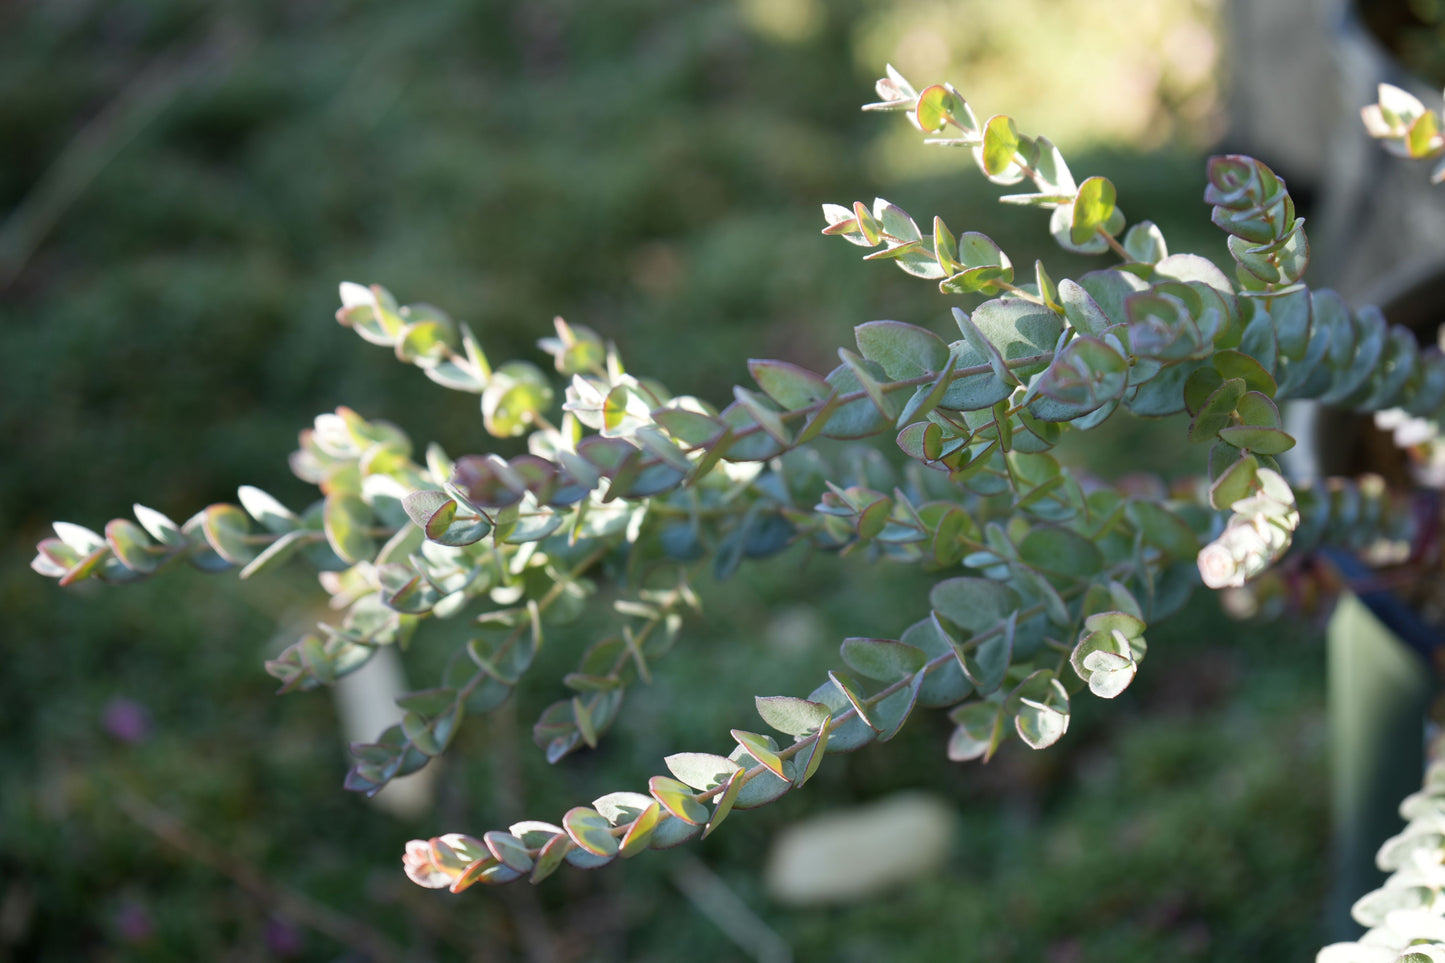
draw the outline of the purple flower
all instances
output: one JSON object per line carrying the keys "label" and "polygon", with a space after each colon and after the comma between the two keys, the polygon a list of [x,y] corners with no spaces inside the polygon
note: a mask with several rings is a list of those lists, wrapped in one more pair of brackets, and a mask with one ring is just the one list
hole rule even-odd
{"label": "purple flower", "polygon": [[111,699],[104,708],[102,719],[104,729],[112,737],[122,742],[133,744],[141,743],[149,736],[151,726],[149,716],[143,706],[133,700],[119,696]]}
{"label": "purple flower", "polygon": [[120,940],[129,944],[140,944],[148,941],[154,936],[155,925],[149,910],[139,901],[128,899],[120,904],[115,912],[113,922]]}
{"label": "purple flower", "polygon": [[299,955],[304,949],[303,935],[300,930],[287,920],[279,917],[273,917],[267,921],[265,933],[266,946],[272,956],[278,958],[289,958]]}

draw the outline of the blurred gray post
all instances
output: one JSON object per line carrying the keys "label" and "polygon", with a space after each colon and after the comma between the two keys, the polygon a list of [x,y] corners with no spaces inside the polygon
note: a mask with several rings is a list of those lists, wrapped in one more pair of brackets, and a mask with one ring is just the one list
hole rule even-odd
{"label": "blurred gray post", "polygon": [[1439,102],[1441,92],[1403,73],[1385,50],[1358,23],[1347,0],[1227,0],[1229,116],[1225,148],[1255,155],[1287,179],[1291,189],[1313,195],[1308,226],[1312,257],[1308,281],[1337,290],[1352,304],[1375,303],[1445,266],[1445,192],[1429,184],[1431,165],[1394,158],[1364,134],[1359,109],[1375,100],[1378,83],[1388,82],[1409,90],[1427,104]]}

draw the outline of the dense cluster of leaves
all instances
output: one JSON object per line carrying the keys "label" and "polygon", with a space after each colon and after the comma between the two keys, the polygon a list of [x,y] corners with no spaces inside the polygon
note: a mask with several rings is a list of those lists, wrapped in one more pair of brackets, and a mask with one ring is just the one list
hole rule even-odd
{"label": "dense cluster of leaves", "polygon": [[[1050,233],[1067,252],[1116,255],[1119,265],[1056,281],[1040,260],[1024,279],[998,244],[979,232],[954,233],[936,216],[927,235],[911,215],[887,201],[824,206],[825,230],[951,293],[988,299],[953,313],[957,340],[897,320],[862,323],[830,372],[759,358],[723,409],[628,372],[617,350],[590,330],[561,321],[541,345],[566,383],[560,407],[549,375],[525,360],[492,366],[472,332],[435,307],[401,304],[381,286],[343,285],[338,320],[446,387],[479,396],[484,429],[497,440],[522,439],[525,451],[450,457],[434,444],[419,463],[402,431],[342,408],[303,433],[291,467],[324,497],[298,513],[256,488],[242,488],[238,505],[213,505],[180,524],[144,506],[98,533],[64,522],[40,545],[34,568],[65,583],[142,579],[177,561],[248,576],[298,553],[319,568],[340,620],[319,626],[266,666],[287,691],[328,683],[363,664],[381,645],[405,645],[425,619],[468,618],[473,629],[434,686],[402,697],[403,723],[352,749],[348,788],[371,793],[443,753],[467,716],[496,708],[530,667],[549,625],[579,617],[602,576],[620,580],[629,590],[533,731],[550,761],[597,742],[617,717],[627,689],[673,646],[695,598],[688,579],[707,560],[718,576],[795,543],[913,564],[941,574],[920,617],[893,639],[845,638],[838,668],[806,696],[757,696],[758,718],[777,735],[733,728],[725,753],[677,752],[642,791],[610,792],[552,822],[527,821],[477,837],[452,833],[410,843],[403,863],[418,884],[452,889],[549,875],[564,862],[587,868],[710,833],[733,811],[761,806],[808,782],[826,756],[892,738],[916,706],[947,709],[955,727],[946,752],[952,760],[987,759],[1012,735],[1037,750],[1061,738],[1078,691],[1113,699],[1129,685],[1146,653],[1146,625],[1173,612],[1195,584],[1238,586],[1297,546],[1410,539],[1412,520],[1375,479],[1291,486],[1276,458],[1292,447],[1276,402],[1291,397],[1436,419],[1445,405],[1445,360],[1368,308],[1352,312],[1336,294],[1303,285],[1309,243],[1284,182],[1255,159],[1227,155],[1210,161],[1205,196],[1237,268],[1233,281],[1203,256],[1171,253],[1160,229],[1146,221],[1129,226],[1106,177],[1075,179],[1058,148],[999,114],[982,122],[950,85],[915,89],[891,67],[869,109],[899,111],[935,144],[966,148],[989,181],[1033,186],[1003,201],[1048,211]],[[1067,430],[1089,431],[1115,415],[1159,416],[1188,412],[1190,441],[1210,446],[1210,475],[1175,487],[1115,487],[1068,472],[1051,452]],[[887,433],[905,457],[897,470],[813,444],[825,438],[847,442]]]}

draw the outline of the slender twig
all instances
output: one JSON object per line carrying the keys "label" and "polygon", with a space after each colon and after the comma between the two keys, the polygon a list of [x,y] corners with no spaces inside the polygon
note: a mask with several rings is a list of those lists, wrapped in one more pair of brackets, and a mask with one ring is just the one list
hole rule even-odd
{"label": "slender twig", "polygon": [[349,916],[268,878],[257,868],[233,852],[223,850],[190,828],[176,816],[129,789],[122,789],[113,797],[117,806],[127,817],[157,838],[229,879],[270,910],[326,936],[374,961],[404,963],[408,956],[402,948],[363,919]]}
{"label": "slender twig", "polygon": [[991,282],[1016,297],[1041,306],[1046,306],[1045,300],[1041,297],[1025,290],[1009,282],[998,280]]}
{"label": "slender twig", "polygon": [[216,77],[226,72],[245,46],[233,34],[218,32],[218,37],[187,58],[176,52],[180,43],[158,56],[67,143],[0,227],[0,291],[13,284],[50,232],[102,171],[185,90],[203,76]]}
{"label": "slender twig", "polygon": [[1095,228],[1098,236],[1102,237],[1113,252],[1119,256],[1126,263],[1133,263],[1135,259],[1123,246],[1116,238],[1111,235],[1102,227]]}
{"label": "slender twig", "polygon": [[675,863],[671,875],[672,881],[688,900],[740,949],[759,963],[791,963],[793,956],[790,945],[745,903],[727,883],[697,857],[688,854]]}

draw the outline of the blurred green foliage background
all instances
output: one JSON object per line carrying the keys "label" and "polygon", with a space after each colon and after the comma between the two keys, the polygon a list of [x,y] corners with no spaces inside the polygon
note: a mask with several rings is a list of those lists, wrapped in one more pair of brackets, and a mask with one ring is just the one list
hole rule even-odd
{"label": "blurred green foliage background", "polygon": [[[1209,598],[1157,631],[1139,683],[1113,705],[1082,703],[1064,744],[1044,754],[1014,746],[986,767],[945,763],[946,721],[921,714],[895,743],[830,761],[811,790],[739,819],[708,841],[589,875],[567,870],[547,886],[449,895],[418,891],[399,872],[406,838],[548,818],[610,790],[641,787],[669,751],[720,749],[724,731],[749,719],[752,693],[810,691],[846,635],[894,635],[923,608],[927,585],[916,574],[790,553],[711,591],[654,689],[639,692],[603,749],[548,770],[526,732],[586,639],[585,624],[561,636],[511,706],[470,723],[442,769],[437,812],[402,821],[339,789],[346,763],[331,703],[323,693],[276,698],[260,663],[287,641],[276,629],[319,597],[305,571],[248,585],[179,571],[153,583],[76,598],[25,569],[33,544],[57,517],[98,528],[139,500],[181,518],[251,482],[300,507],[313,495],[287,473],[285,455],[314,414],[344,403],[460,453],[484,446],[475,402],[440,390],[331,322],[338,280],[382,281],[404,300],[430,300],[473,324],[494,361],[528,356],[556,313],[617,339],[632,369],[714,401],[743,379],[747,357],[778,357],[826,370],[855,323],[888,316],[950,332],[945,298],[887,265],[858,265],[853,247],[819,237],[819,204],[885,196],[916,213],[992,234],[1021,266],[1046,253],[1055,278],[1081,266],[1049,252],[1043,221],[995,207],[993,189],[947,152],[923,149],[900,121],[857,112],[887,59],[920,84],[950,78],[977,107],[1056,138],[1077,171],[1113,177],[1129,216],[1158,221],[1176,249],[1224,252],[1199,200],[1203,151],[1217,127],[1212,4],[1179,0],[1132,6],[1058,0],[1006,6],[981,0],[731,0],[685,5],[639,0],[395,4],[281,0],[222,6],[191,0],[22,0],[0,6],[0,490],[6,549],[1,570],[0,960],[382,960],[393,948],[415,960],[749,959],[677,886],[699,857],[802,959],[1004,960],[1301,959],[1320,943],[1325,834],[1321,652],[1312,634],[1252,633],[1221,619]],[[770,836],[793,819],[914,786],[958,802],[959,840],[945,871],[862,906],[796,910],[771,903],[760,882]],[[1196,456],[1135,425],[1083,453],[1094,470],[1188,468]],[[441,657],[421,636],[412,679]]]}

